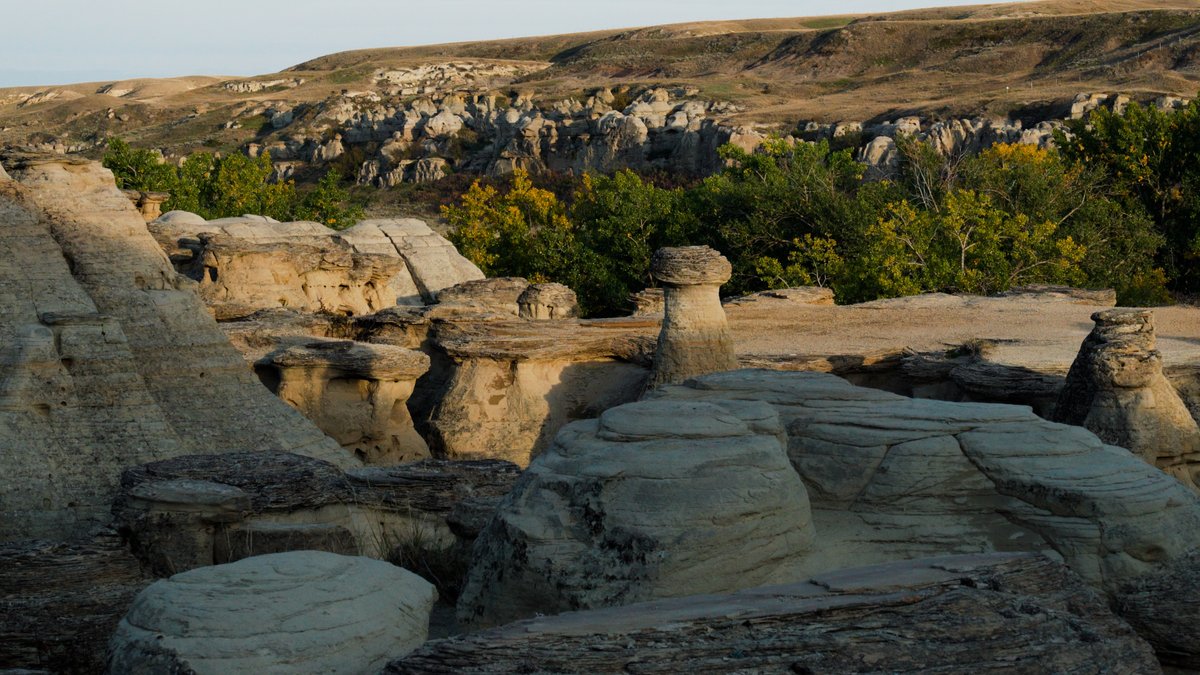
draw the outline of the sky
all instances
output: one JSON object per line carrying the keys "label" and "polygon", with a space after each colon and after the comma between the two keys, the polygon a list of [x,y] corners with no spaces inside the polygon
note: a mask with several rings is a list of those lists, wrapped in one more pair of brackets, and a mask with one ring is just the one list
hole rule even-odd
{"label": "sky", "polygon": [[190,75],[254,75],[274,72],[318,56],[351,49],[429,44],[575,32],[701,20],[809,16],[893,11],[921,7],[972,4],[971,0],[839,0],[603,0],[592,2],[565,0],[53,0],[0,0],[0,87]]}

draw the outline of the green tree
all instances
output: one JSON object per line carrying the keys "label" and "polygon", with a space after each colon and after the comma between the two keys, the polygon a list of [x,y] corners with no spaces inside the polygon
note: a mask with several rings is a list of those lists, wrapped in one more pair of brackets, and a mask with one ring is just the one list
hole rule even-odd
{"label": "green tree", "polygon": [[118,188],[145,191],[171,191],[176,185],[176,169],[165,162],[161,155],[149,149],[136,149],[117,137],[109,140],[106,152],[102,161],[103,165],[114,173]]}
{"label": "green tree", "polygon": [[1068,133],[1058,133],[1057,141],[1065,157],[1104,172],[1110,182],[1115,196],[1121,200],[1127,212],[1139,209],[1153,222],[1156,230],[1165,240],[1158,259],[1175,288],[1192,292],[1200,290],[1200,183],[1200,103],[1194,101],[1179,111],[1165,111],[1131,102],[1121,114],[1105,109],[1097,109],[1085,119],[1068,123]]}
{"label": "green tree", "polygon": [[341,186],[342,178],[340,173],[331,169],[320,179],[315,187],[304,194],[294,214],[296,218],[318,222],[334,229],[346,229],[364,216],[362,206],[354,202],[348,191]]}

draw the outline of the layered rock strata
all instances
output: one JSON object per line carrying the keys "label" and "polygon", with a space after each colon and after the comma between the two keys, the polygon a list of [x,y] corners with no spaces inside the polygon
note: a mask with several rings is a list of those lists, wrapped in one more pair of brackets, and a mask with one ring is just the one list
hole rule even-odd
{"label": "layered rock strata", "polygon": [[264,390],[208,314],[190,282],[177,275],[136,211],[100,164],[66,158],[8,154],[1,158],[13,180],[0,179],[0,304],[7,319],[0,323],[0,419],[0,435],[8,449],[0,459],[0,540],[31,537],[62,537],[87,532],[106,520],[122,467],[190,453],[247,450],[295,451],[350,466],[357,462],[301,416]]}
{"label": "layered rock strata", "polygon": [[653,255],[650,272],[664,287],[664,315],[652,372],[647,384],[648,388],[681,382],[692,376],[737,368],[737,359],[719,294],[720,286],[729,280],[732,269],[728,260],[708,246],[662,248]]}
{"label": "layered rock strata", "polygon": [[103,673],[107,642],[135,595],[153,581],[115,532],[107,530],[93,538],[70,543],[42,541],[0,543],[0,639],[0,667],[8,672]]}
{"label": "layered rock strata", "polygon": [[1063,672],[1154,673],[1160,669],[1149,646],[1109,610],[1105,601],[1065,567],[1039,555],[993,554],[916,560],[822,574],[802,583],[749,589],[726,595],[702,595],[536,618],[493,629],[430,642],[386,666],[387,674],[553,672],[625,673],[732,672],[972,672],[997,668],[1019,672]]}
{"label": "layered rock strata", "polygon": [[1163,373],[1162,358],[1156,347],[1153,314],[1148,310],[1115,309],[1098,312],[1091,316],[1096,325],[1081,346],[1079,354],[1069,372],[1052,417],[1057,421],[1086,427],[1106,442],[1123,447],[1196,489],[1200,478],[1200,428],[1178,393]]}
{"label": "layered rock strata", "polygon": [[199,675],[238,672],[374,673],[390,659],[414,649],[427,639],[430,610],[437,597],[436,589],[415,574],[384,562],[315,551],[302,551],[259,556],[230,564],[192,570],[155,583],[139,594],[111,637],[108,667],[112,673],[187,672]]}
{"label": "layered rock strata", "polygon": [[266,356],[256,364],[256,371],[268,387],[365,463],[374,465],[399,463],[428,457],[429,451],[424,439],[416,432],[407,404],[417,379],[429,369],[429,357],[421,352],[392,346],[345,341],[310,341],[305,344],[283,348]]}
{"label": "layered rock strata", "polygon": [[520,470],[515,465],[497,461],[457,462],[429,460],[397,466],[358,468],[345,473],[326,462],[284,453],[232,453],[223,455],[188,456],[132,468],[122,475],[121,490],[112,508],[117,526],[143,564],[159,576],[273,552],[307,549],[385,557],[400,545],[427,547],[431,553],[454,548],[456,555],[472,542],[479,529],[470,524],[489,517],[496,502],[510,490]]}
{"label": "layered rock strata", "polygon": [[598,420],[576,422],[562,429],[551,446],[536,458],[475,543],[472,563],[457,609],[460,623],[486,627],[541,613],[629,604],[648,599],[721,592],[791,579],[792,567],[809,549],[814,539],[805,487],[790,466],[780,441],[783,432],[776,414],[767,404],[743,402],[722,405],[654,401],[628,404],[605,411]]}

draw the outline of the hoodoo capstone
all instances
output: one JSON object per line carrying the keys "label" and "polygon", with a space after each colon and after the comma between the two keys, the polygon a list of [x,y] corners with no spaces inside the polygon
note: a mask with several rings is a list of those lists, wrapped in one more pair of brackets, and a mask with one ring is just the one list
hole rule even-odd
{"label": "hoodoo capstone", "polygon": [[719,295],[720,286],[730,279],[732,268],[728,260],[718,252],[706,246],[660,248],[651,259],[651,271],[655,279],[664,285],[664,316],[651,375],[646,388],[678,383],[698,375],[734,369],[738,365],[733,343]]}

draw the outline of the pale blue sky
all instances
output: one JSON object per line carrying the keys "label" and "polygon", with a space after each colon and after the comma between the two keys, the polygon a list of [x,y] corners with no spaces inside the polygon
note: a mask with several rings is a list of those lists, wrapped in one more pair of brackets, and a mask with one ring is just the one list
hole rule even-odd
{"label": "pale blue sky", "polygon": [[810,0],[599,0],[590,3],[568,0],[171,0],[0,0],[0,87],[180,75],[249,75],[273,72],[320,55],[357,48],[410,45],[572,32],[698,20],[802,16],[891,11],[916,7],[972,4],[967,0],[844,0],[835,3]]}

